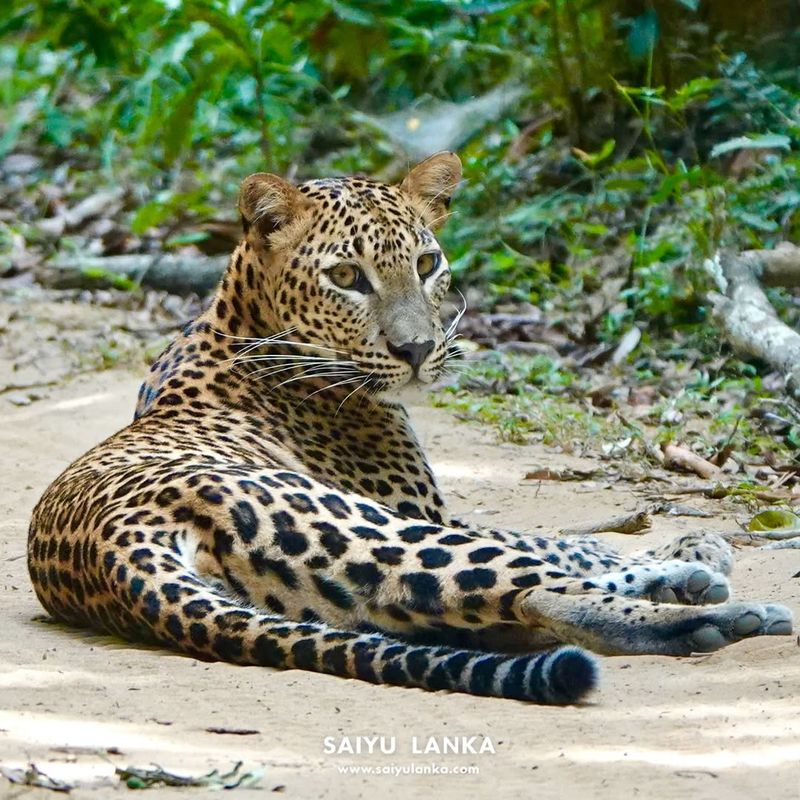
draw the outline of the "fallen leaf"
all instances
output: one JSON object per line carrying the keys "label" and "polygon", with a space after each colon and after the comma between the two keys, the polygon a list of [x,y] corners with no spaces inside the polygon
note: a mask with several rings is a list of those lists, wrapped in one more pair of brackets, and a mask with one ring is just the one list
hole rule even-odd
{"label": "fallen leaf", "polygon": [[540,468],[526,473],[523,480],[543,480],[566,481],[580,481],[590,479],[597,476],[600,470],[585,470],[564,468],[563,469]]}
{"label": "fallen leaf", "polygon": [[792,511],[785,509],[769,509],[756,514],[750,521],[746,528],[749,532],[760,533],[769,538],[791,538],[795,536],[800,536],[800,518]]}
{"label": "fallen leaf", "polygon": [[30,763],[27,769],[18,769],[4,768],[0,767],[0,773],[8,780],[12,783],[19,785],[38,787],[61,793],[68,793],[75,787],[62,781],[52,778],[38,769],[35,764]]}

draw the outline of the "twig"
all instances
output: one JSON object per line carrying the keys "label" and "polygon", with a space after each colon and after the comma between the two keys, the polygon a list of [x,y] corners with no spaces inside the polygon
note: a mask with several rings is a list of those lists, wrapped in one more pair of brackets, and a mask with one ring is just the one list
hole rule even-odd
{"label": "twig", "polygon": [[785,539],[778,541],[774,541],[764,545],[757,547],[757,549],[762,550],[794,549],[800,549],[800,536],[796,536],[793,538]]}
{"label": "twig", "polygon": [[560,529],[561,534],[583,536],[603,532],[617,532],[625,534],[640,534],[650,526],[650,517],[647,511],[640,510],[635,512],[614,517],[601,522],[584,524]]}
{"label": "twig", "polygon": [[662,500],[658,500],[650,505],[647,510],[652,514],[665,514],[671,516],[682,516],[708,518],[715,516],[712,513],[702,510],[683,505]]}
{"label": "twig", "polygon": [[600,472],[600,470],[592,469],[588,470],[584,469],[556,468],[542,467],[527,472],[523,477],[523,481],[541,481],[545,480],[562,481],[583,481],[595,478]]}
{"label": "twig", "polygon": [[714,454],[709,460],[709,463],[721,469],[730,457],[734,450],[733,440],[742,419],[744,415],[740,415],[737,419],[735,424],[724,445],[718,450]]}
{"label": "twig", "polygon": [[668,468],[675,468],[675,467],[693,472],[702,478],[709,479],[716,475],[720,471],[718,467],[689,450],[683,447],[671,444],[663,444],[661,448],[664,456],[664,465]]}
{"label": "twig", "polygon": [[570,119],[570,139],[575,144],[582,144],[582,124],[583,120],[581,90],[576,90],[572,85],[568,68],[562,45],[562,38],[558,3],[554,0],[550,1],[550,16],[551,46],[553,55],[561,80],[563,92],[568,101],[571,110]]}
{"label": "twig", "polygon": [[723,499],[727,497],[736,496],[748,497],[766,502],[800,502],[800,496],[788,491],[780,493],[751,489],[739,486],[724,486],[720,484],[709,484],[711,485],[685,487],[675,486],[666,490],[664,494],[679,495],[701,495],[713,499]]}

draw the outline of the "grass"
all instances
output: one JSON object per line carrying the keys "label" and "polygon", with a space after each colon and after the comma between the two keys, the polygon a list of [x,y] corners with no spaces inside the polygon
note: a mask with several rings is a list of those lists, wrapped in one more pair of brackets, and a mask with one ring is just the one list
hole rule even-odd
{"label": "grass", "polygon": [[[610,460],[627,459],[655,465],[653,453],[660,443],[681,443],[707,459],[726,447],[739,465],[744,486],[757,487],[758,466],[779,467],[797,463],[800,418],[789,404],[773,399],[749,366],[732,359],[717,377],[711,378],[707,371],[676,362],[667,362],[669,374],[656,377],[651,370],[628,367],[608,369],[602,373],[569,368],[547,357],[489,353],[465,364],[457,378],[434,395],[433,404],[453,411],[460,417],[492,426],[500,440],[524,445],[536,441],[555,451]],[[673,387],[683,381],[682,389]]]}

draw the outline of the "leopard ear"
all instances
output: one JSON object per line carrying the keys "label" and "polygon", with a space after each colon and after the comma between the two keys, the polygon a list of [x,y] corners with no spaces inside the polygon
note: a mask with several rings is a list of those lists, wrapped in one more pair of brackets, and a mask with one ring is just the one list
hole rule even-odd
{"label": "leopard ear", "polygon": [[239,204],[245,235],[253,231],[266,243],[271,235],[291,224],[311,205],[305,197],[295,186],[277,175],[266,173],[257,173],[249,176],[243,181],[239,198]]}
{"label": "leopard ear", "polygon": [[461,179],[462,169],[460,159],[455,153],[448,151],[440,151],[421,162],[411,170],[400,185],[401,190],[410,196],[426,225],[434,228],[439,226],[446,218],[451,199]]}

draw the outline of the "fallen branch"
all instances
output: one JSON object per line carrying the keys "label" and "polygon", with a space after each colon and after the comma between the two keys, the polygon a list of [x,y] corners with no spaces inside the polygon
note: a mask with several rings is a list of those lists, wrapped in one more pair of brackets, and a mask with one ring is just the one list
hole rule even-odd
{"label": "fallen branch", "polygon": [[64,256],[41,267],[37,274],[38,281],[47,287],[63,289],[72,288],[90,289],[140,285],[177,294],[205,294],[213,290],[228,262],[228,256],[189,256],[159,253],[155,254],[138,254],[104,257],[81,255]]}
{"label": "fallen branch", "polygon": [[708,293],[714,315],[719,322],[727,339],[738,353],[760,358],[784,375],[788,393],[800,401],[800,334],[779,320],[774,309],[760,285],[759,279],[767,285],[800,286],[800,248],[785,243],[773,251],[748,251],[738,254],[721,251],[705,262],[705,267],[713,278],[719,291]]}
{"label": "fallen branch", "polygon": [[772,250],[749,250],[741,252],[740,257],[748,262],[752,273],[756,279],[766,286],[775,287],[800,287],[800,247],[787,242],[782,242]]}
{"label": "fallen branch", "polygon": [[709,484],[711,485],[682,487],[678,486],[669,487],[664,490],[664,495],[701,495],[713,499],[723,499],[727,497],[744,497],[759,500],[770,503],[784,502],[793,503],[800,501],[800,496],[789,491],[775,492],[744,487],[739,485],[733,486],[726,486],[719,484]]}
{"label": "fallen branch", "polygon": [[647,507],[650,514],[665,514],[669,516],[682,516],[708,518],[715,516],[710,512],[688,506],[661,500],[660,500]]}
{"label": "fallen branch", "polygon": [[[794,538],[771,542],[767,544],[759,546],[757,549],[762,550],[794,549],[800,549],[800,537],[794,537]],[[796,575],[792,577],[798,577]]]}
{"label": "fallen branch", "polygon": [[642,510],[608,519],[602,522],[579,525],[560,529],[561,534],[582,536],[605,532],[617,532],[625,534],[638,534],[650,527],[650,518],[648,512]]}
{"label": "fallen branch", "polygon": [[596,469],[571,469],[566,467],[562,469],[556,468],[543,467],[527,472],[523,477],[523,481],[542,481],[546,480],[561,481],[583,481],[592,479],[598,476],[601,471]]}
{"label": "fallen branch", "polygon": [[683,447],[671,444],[663,444],[661,448],[664,458],[664,466],[667,468],[677,468],[690,471],[705,479],[709,479],[719,472],[719,467],[718,467],[695,453]]}

